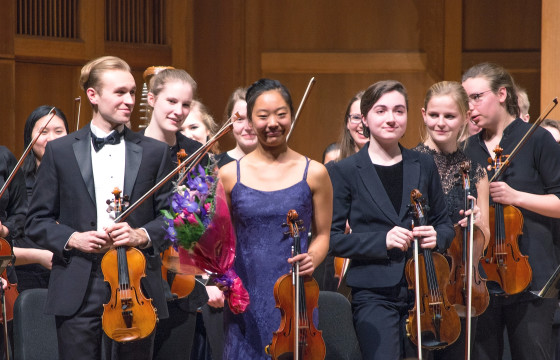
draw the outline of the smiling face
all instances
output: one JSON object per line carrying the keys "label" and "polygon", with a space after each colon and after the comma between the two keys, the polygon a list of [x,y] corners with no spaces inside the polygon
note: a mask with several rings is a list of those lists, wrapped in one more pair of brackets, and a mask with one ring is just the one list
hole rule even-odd
{"label": "smiling face", "polygon": [[[65,127],[64,122],[60,117],[54,116],[45,129],[41,133],[41,134],[34,145],[32,149],[39,163],[41,161],[45,151],[45,148],[48,142],[57,138],[67,135],[67,132]],[[39,119],[35,124],[32,131],[32,139],[36,136],[44,125],[50,116],[46,115]]]}
{"label": "smiling face", "polygon": [[289,106],[278,90],[270,90],[263,92],[256,100],[252,112],[252,124],[260,143],[264,146],[278,146],[286,143],[286,138],[291,126],[292,120]]}
{"label": "smiling face", "polygon": [[208,137],[210,134],[210,130],[205,125],[202,116],[203,116],[198,107],[194,106],[191,110],[183,124],[182,129],[183,134],[187,137],[203,144],[207,142]]}
{"label": "smiling face", "polygon": [[433,142],[440,150],[445,149],[456,148],[457,140],[461,131],[465,125],[466,119],[463,115],[456,101],[450,95],[439,95],[431,98],[427,105],[427,109],[422,109],[422,113],[427,129],[430,138]]}
{"label": "smiling face", "polygon": [[396,144],[405,133],[407,124],[407,114],[406,101],[403,95],[397,91],[393,91],[383,94],[376,103],[372,107],[367,114],[365,121],[370,131],[370,137],[375,140],[380,144]]}
{"label": "smiling face", "polygon": [[152,92],[148,93],[148,102],[153,108],[151,121],[155,121],[158,126],[165,132],[175,133],[180,130],[191,109],[191,105],[193,97],[193,90],[191,85],[179,80],[167,82],[157,96],[153,95]]}
{"label": "smiling face", "polygon": [[101,74],[100,83],[97,90],[91,87],[87,89],[88,99],[94,107],[94,119],[95,125],[106,130],[115,126],[127,123],[130,119],[135,102],[135,95],[136,87],[134,79],[131,73],[123,70],[108,70]]}
{"label": "smiling face", "polygon": [[369,140],[363,133],[363,128],[362,117],[360,111],[360,100],[356,100],[351,105],[348,119],[346,119],[347,123],[346,126],[355,144],[356,144],[357,150],[361,149]]}
{"label": "smiling face", "polygon": [[257,144],[258,140],[251,123],[248,121],[247,114],[247,104],[245,100],[239,100],[235,102],[232,110],[232,114],[239,113],[239,118],[233,121],[233,128],[232,132],[238,146],[242,149],[244,153],[248,153],[253,150],[254,150]]}

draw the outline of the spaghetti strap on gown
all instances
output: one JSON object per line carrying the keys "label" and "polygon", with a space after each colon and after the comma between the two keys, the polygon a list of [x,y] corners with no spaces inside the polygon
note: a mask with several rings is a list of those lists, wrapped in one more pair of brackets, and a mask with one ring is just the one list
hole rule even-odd
{"label": "spaghetti strap on gown", "polygon": [[233,315],[226,305],[224,312],[225,341],[224,352],[224,359],[270,359],[265,353],[265,346],[271,343],[273,332],[279,328],[281,316],[280,310],[275,307],[273,289],[277,279],[291,270],[287,260],[291,255],[292,240],[289,235],[283,234],[288,230],[281,225],[286,222],[287,213],[291,208],[296,210],[306,230],[300,233],[302,252],[307,252],[308,239],[307,232],[310,228],[312,215],[312,194],[306,180],[310,160],[306,158],[307,163],[301,181],[287,188],[274,191],[262,191],[250,188],[242,183],[239,164],[241,160],[237,160],[237,182],[233,187],[231,195],[232,219],[235,228],[237,240],[234,268],[248,291],[250,298],[250,303],[245,312],[238,315]]}

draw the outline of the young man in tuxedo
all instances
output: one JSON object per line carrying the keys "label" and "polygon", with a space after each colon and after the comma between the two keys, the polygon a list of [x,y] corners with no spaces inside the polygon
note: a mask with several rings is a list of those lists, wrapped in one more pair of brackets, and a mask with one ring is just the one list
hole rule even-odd
{"label": "young man in tuxedo", "polygon": [[[153,336],[130,343],[111,341],[102,331],[103,303],[109,302],[111,289],[104,281],[101,260],[107,251],[118,246],[136,247],[142,251],[146,259],[146,277],[141,281],[147,297],[151,297],[159,318],[166,318],[168,314],[162,285],[160,251],[163,247],[164,229],[159,210],[167,207],[171,184],[167,184],[150,197],[123,222],[115,223],[108,210],[106,201],[112,197],[111,191],[116,187],[123,190],[123,195],[129,195],[131,205],[171,171],[172,167],[165,144],[132,132],[124,126],[130,119],[135,101],[136,84],[127,63],[117,57],[105,56],[91,61],[82,68],[80,82],[93,108],[93,116],[91,122],[78,131],[48,144],[38,173],[36,187],[31,199],[26,228],[27,235],[40,246],[53,252],[53,263],[45,312],[55,315],[56,320],[60,359],[151,359]],[[117,271],[116,267],[105,271]]]}

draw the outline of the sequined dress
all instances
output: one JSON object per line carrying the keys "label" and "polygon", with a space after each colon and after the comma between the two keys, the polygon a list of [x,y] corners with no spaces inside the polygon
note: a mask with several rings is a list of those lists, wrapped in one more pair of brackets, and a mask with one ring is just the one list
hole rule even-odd
{"label": "sequined dress", "polygon": [[[296,210],[306,229],[310,228],[312,213],[312,194],[306,180],[309,163],[309,159],[301,181],[287,188],[274,191],[261,191],[249,187],[240,182],[240,159],[237,163],[237,181],[232,190],[231,197],[232,219],[237,235],[235,270],[242,280],[250,295],[250,304],[244,313],[239,315],[232,314],[226,306],[224,313],[225,342],[224,351],[224,359],[271,359],[265,353],[264,348],[271,342],[273,333],[280,325],[280,310],[275,308],[273,290],[275,283],[279,277],[289,272],[291,268],[287,261],[291,255],[292,239],[283,233],[287,230],[282,226],[290,209]],[[300,235],[302,252],[307,252],[307,231],[302,231]]]}

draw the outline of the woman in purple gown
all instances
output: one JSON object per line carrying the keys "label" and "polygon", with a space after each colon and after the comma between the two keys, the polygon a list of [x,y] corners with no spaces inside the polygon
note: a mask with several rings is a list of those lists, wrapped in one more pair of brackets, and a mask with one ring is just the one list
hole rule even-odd
{"label": "woman in purple gown", "polygon": [[[244,314],[234,315],[227,309],[224,314],[225,328],[225,340],[224,359],[268,359],[264,349],[271,342],[273,333],[280,326],[280,310],[275,308],[273,289],[277,279],[291,270],[291,264],[299,260],[301,276],[311,276],[314,270],[323,260],[328,250],[332,208],[332,187],[327,171],[321,164],[291,150],[287,144],[287,135],[291,126],[294,112],[289,92],[279,81],[262,79],[253,84],[247,91],[247,113],[258,138],[258,148],[243,158],[222,167],[219,174],[226,193],[237,238],[235,269],[249,292],[250,304]],[[292,240],[282,225],[286,220],[286,215],[291,208],[296,210],[306,229],[313,228],[313,239],[308,240],[306,231],[301,232],[302,254],[291,256]]]}

